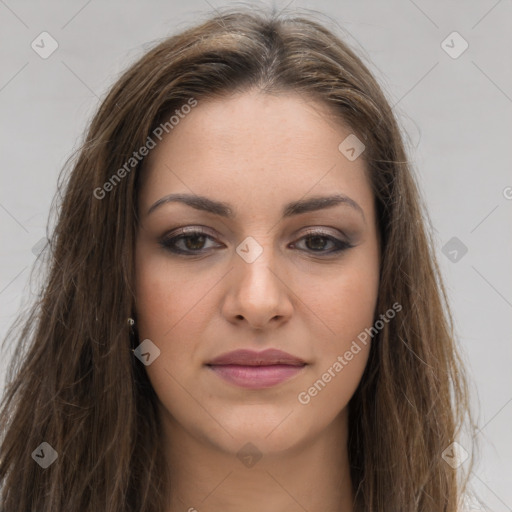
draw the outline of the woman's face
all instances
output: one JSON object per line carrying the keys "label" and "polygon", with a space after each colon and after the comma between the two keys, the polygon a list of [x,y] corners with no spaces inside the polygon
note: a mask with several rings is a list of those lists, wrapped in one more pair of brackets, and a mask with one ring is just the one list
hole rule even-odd
{"label": "woman's face", "polygon": [[[150,153],[139,194],[140,225],[136,244],[136,313],[140,341],[150,339],[147,373],[160,402],[162,414],[171,434],[184,434],[233,454],[249,441],[267,454],[299,445],[346,421],[347,405],[361,378],[369,354],[370,338],[360,335],[373,324],[378,289],[379,253],[373,196],[362,158],[349,159],[337,148],[351,132],[332,121],[323,105],[291,93],[275,96],[251,91],[224,99],[199,102]],[[238,350],[254,351],[245,358],[239,354],[223,355]],[[272,353],[269,349],[286,352],[289,356]],[[336,195],[338,199],[321,201]]]}

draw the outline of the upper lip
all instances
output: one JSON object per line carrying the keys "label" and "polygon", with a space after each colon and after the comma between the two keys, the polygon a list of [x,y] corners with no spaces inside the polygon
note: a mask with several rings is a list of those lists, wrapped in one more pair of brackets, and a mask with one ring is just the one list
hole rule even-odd
{"label": "upper lip", "polygon": [[302,366],[306,364],[304,360],[283,351],[276,349],[268,349],[259,352],[245,349],[241,349],[230,352],[223,353],[206,364],[210,366],[222,365],[264,366],[281,364],[295,366]]}

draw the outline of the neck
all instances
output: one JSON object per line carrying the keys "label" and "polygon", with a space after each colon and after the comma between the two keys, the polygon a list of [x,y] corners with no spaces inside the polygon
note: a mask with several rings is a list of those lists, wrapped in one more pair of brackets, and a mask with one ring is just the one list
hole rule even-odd
{"label": "neck", "polygon": [[345,408],[337,418],[314,438],[307,439],[285,451],[274,451],[264,452],[264,447],[254,456],[249,449],[228,451],[208,440],[195,438],[180,425],[167,413],[162,411],[164,434],[164,448],[170,475],[170,491],[168,512],[212,512],[221,510],[225,512],[259,512],[265,510],[279,512],[353,512],[353,495],[347,449],[348,412]]}

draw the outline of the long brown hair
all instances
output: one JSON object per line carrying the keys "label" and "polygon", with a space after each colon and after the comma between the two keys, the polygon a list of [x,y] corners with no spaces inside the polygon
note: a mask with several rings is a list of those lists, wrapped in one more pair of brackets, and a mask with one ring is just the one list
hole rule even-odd
{"label": "long brown hair", "polygon": [[[429,222],[413,176],[396,119],[382,91],[365,64],[334,31],[308,15],[270,12],[253,8],[229,9],[157,44],[122,74],[105,98],[94,117],[65,183],[60,181],[58,190],[64,190],[57,221],[44,256],[47,266],[44,284],[32,308],[12,326],[4,342],[17,340],[17,356],[12,360],[0,416],[2,439],[0,453],[1,512],[53,511],[163,512],[169,483],[164,460],[159,445],[160,427],[156,410],[157,397],[140,362],[132,354],[127,318],[134,314],[134,244],[137,225],[137,191],[144,160],[125,164],[163,121],[187,103],[257,88],[263,92],[292,91],[308,95],[325,104],[367,146],[363,154],[375,196],[381,240],[381,270],[377,312],[384,312],[398,302],[403,310],[375,336],[365,372],[349,406],[349,458],[357,512],[455,512],[467,479],[443,460],[442,453],[457,438],[466,414],[470,417],[468,383],[454,337],[453,324],[428,228]],[[45,441],[59,454],[56,461],[45,470],[34,462],[33,452]]]}

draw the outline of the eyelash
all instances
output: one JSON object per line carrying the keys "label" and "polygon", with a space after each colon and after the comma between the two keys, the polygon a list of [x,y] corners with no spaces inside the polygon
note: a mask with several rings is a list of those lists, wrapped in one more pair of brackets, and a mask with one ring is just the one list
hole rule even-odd
{"label": "eyelash", "polygon": [[[195,256],[205,254],[209,249],[196,250],[198,251],[178,249],[175,244],[181,240],[197,238],[202,236],[213,240],[212,236],[200,228],[194,228],[181,233],[168,235],[159,240],[159,244],[166,250],[174,254],[186,256]],[[338,239],[322,231],[314,230],[307,231],[299,240],[315,238],[322,238],[326,239],[334,244],[336,248],[329,251],[321,251],[299,249],[308,252],[314,255],[325,256],[340,253],[355,246],[347,242]]]}

